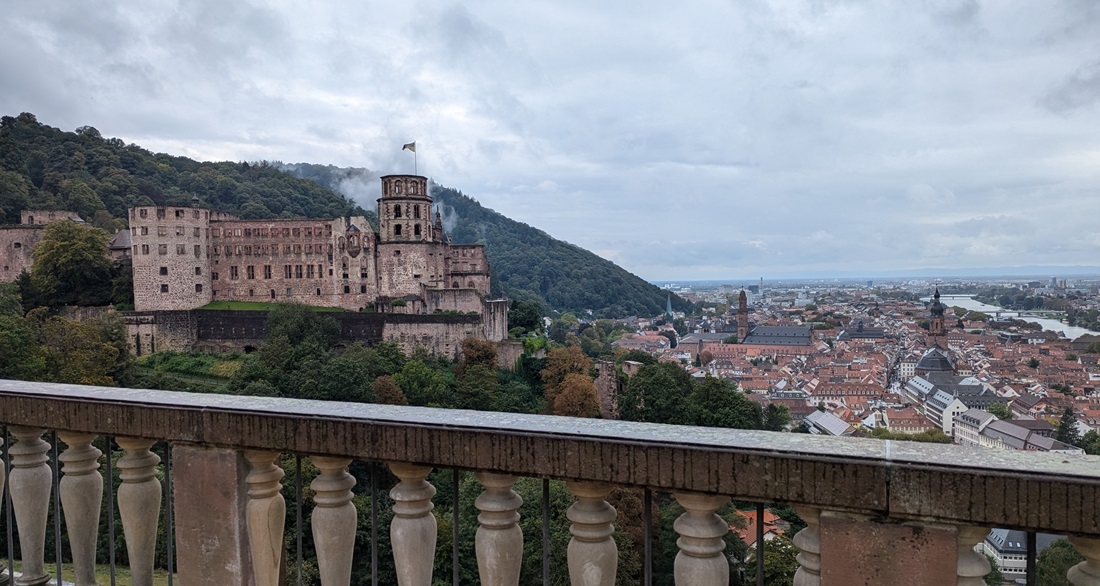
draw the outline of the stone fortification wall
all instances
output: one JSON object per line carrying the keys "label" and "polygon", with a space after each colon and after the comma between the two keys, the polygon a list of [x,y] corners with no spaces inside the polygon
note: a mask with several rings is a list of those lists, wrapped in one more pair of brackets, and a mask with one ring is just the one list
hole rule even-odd
{"label": "stone fortification wall", "polygon": [[451,245],[447,251],[446,260],[446,288],[469,288],[477,291],[484,295],[488,295],[490,286],[490,274],[488,261],[485,256],[484,247],[480,245]]}
{"label": "stone fortification wall", "polygon": [[483,310],[482,295],[473,289],[428,289],[424,290],[425,297],[426,313],[432,313],[439,311],[459,311],[465,313],[476,312],[480,314]]}
{"label": "stone fortification wall", "polygon": [[208,304],[211,300],[209,245],[210,233],[210,210],[197,208],[143,206],[130,209],[130,219],[135,305],[135,310],[182,310],[196,308]]}
{"label": "stone fortification wall", "polygon": [[596,367],[598,374],[594,382],[600,414],[602,419],[618,419],[617,403],[620,387],[616,367],[614,361],[598,361]]}
{"label": "stone fortification wall", "polygon": [[68,219],[76,222],[83,223],[83,221],[76,212],[61,210],[25,210],[20,212],[20,224],[27,226],[43,226],[51,222],[55,221]]}
{"label": "stone fortification wall", "polygon": [[509,305],[508,300],[504,299],[499,300],[485,301],[483,306],[482,323],[482,337],[487,340],[498,342],[508,339],[508,311]]}
{"label": "stone fortification wall", "polygon": [[[127,325],[130,343],[136,354],[142,355],[165,350],[248,351],[259,347],[266,337],[267,312],[216,310],[123,312],[124,320]],[[419,347],[439,356],[456,358],[462,340],[471,337],[484,338],[485,325],[480,315],[427,315],[360,313],[326,313],[341,325],[341,341],[346,343],[363,342],[371,346],[385,340],[395,342],[407,353]]]}
{"label": "stone fortification wall", "polygon": [[23,270],[30,272],[33,265],[32,250],[41,238],[43,233],[43,226],[0,226],[0,282],[10,282],[15,281]]}

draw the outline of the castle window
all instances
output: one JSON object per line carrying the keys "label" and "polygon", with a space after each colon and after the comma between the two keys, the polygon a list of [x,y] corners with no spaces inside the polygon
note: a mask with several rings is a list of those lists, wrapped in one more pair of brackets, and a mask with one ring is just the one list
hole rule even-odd
{"label": "castle window", "polygon": [[276,298],[276,294],[274,289],[271,289],[270,292],[271,299],[275,299]]}
{"label": "castle window", "polygon": [[302,248],[300,244],[295,244],[294,247],[294,253],[297,254],[301,254],[302,250]]}
{"label": "castle window", "polygon": [[315,294],[319,296],[320,294],[321,296],[321,290],[322,289],[318,288],[315,290],[316,292]]}
{"label": "castle window", "polygon": [[292,290],[291,288],[287,288],[286,291],[286,297],[288,297],[288,298],[292,296]]}
{"label": "castle window", "polygon": [[248,256],[252,256],[252,248],[250,245],[244,247],[244,254]]}
{"label": "castle window", "polygon": [[157,214],[156,212],[157,219],[165,219],[166,215],[166,211],[163,207],[158,207],[157,210]]}
{"label": "castle window", "polygon": [[14,244],[14,248],[17,249],[18,249],[22,248],[22,244],[19,242],[15,242]]}
{"label": "castle window", "polygon": [[[147,217],[147,210],[145,209],[140,209],[139,211],[139,215],[142,219]],[[30,217],[30,220],[33,224],[33,217]]]}
{"label": "castle window", "polygon": [[302,265],[295,265],[295,278],[302,279],[303,275]]}
{"label": "castle window", "polygon": [[197,258],[201,256],[201,246],[199,245],[194,245],[194,254]]}
{"label": "castle window", "polygon": [[215,272],[212,272],[211,276],[211,280],[214,281],[220,280],[219,279],[219,273]]}
{"label": "castle window", "polygon": [[301,232],[300,233],[300,228],[293,228],[293,236],[295,237],[299,237]]}
{"label": "castle window", "polygon": [[[414,207],[413,205],[414,216],[415,220],[420,218],[420,207],[419,205],[415,205]],[[415,193],[415,188],[414,191]]]}
{"label": "castle window", "polygon": [[201,284],[195,284],[195,292],[198,293],[202,293],[203,289],[203,285]]}
{"label": "castle window", "polygon": [[345,294],[350,293],[350,286],[344,284],[343,291]]}
{"label": "castle window", "polygon": [[142,247],[142,254],[147,255],[149,254],[149,245],[147,244],[143,244]]}
{"label": "castle window", "polygon": [[361,285],[360,288],[360,293],[366,293],[366,287],[365,285]]}
{"label": "castle window", "polygon": [[176,226],[175,231],[175,235],[178,236],[184,236],[185,234],[185,230],[184,226]]}
{"label": "castle window", "polygon": [[254,291],[253,289],[249,289],[248,292],[250,297],[254,296]]}
{"label": "castle window", "polygon": [[158,226],[157,228],[157,232],[159,236],[167,236],[167,227],[165,226]]}
{"label": "castle window", "polygon": [[254,266],[250,265],[246,267],[246,275],[247,279],[255,279],[255,273]]}
{"label": "castle window", "polygon": [[167,244],[159,244],[158,247],[158,253],[161,255],[167,255],[168,251],[167,250]]}
{"label": "castle window", "polygon": [[284,278],[288,278],[286,279],[292,278],[292,265],[284,265]]}
{"label": "castle window", "polygon": [[272,277],[272,273],[271,266],[269,265],[265,265],[264,268],[264,279],[271,279]]}
{"label": "castle window", "polygon": [[[394,217],[397,218],[401,218],[402,216],[402,211],[400,205],[394,205],[393,209]],[[399,188],[398,191],[399,193]]]}
{"label": "castle window", "polygon": [[148,226],[142,226],[140,230],[141,235],[148,235],[149,231]]}
{"label": "castle window", "polygon": [[159,268],[159,274],[163,276],[169,275],[168,274],[168,268],[165,266],[163,266]]}
{"label": "castle window", "polygon": [[179,218],[183,217],[183,211],[178,209],[174,211],[175,217]]}
{"label": "castle window", "polygon": [[202,274],[202,272],[201,267],[195,267],[194,272],[195,275],[198,276]]}
{"label": "castle window", "polygon": [[195,227],[194,229],[193,227],[193,236],[196,237],[201,237],[201,230],[199,227]]}
{"label": "castle window", "polygon": [[199,219],[200,214],[199,211],[200,210],[193,210],[193,218],[195,219]]}
{"label": "castle window", "polygon": [[399,237],[402,233],[402,226],[400,225],[395,225],[394,228],[394,235]]}
{"label": "castle window", "polygon": [[177,255],[184,255],[185,253],[185,245],[183,244],[178,244],[176,245]]}
{"label": "castle window", "polygon": [[252,231],[250,228],[246,228],[244,231],[244,235],[246,238],[250,238],[252,235]]}
{"label": "castle window", "polygon": [[399,182],[395,182],[394,189],[394,193],[397,194],[401,194],[402,188],[402,184]]}
{"label": "castle window", "polygon": [[414,235],[416,236],[420,236],[421,234],[421,227],[419,224],[415,224],[417,225],[414,225]]}
{"label": "castle window", "polygon": [[307,273],[306,277],[311,279],[314,278],[314,265],[310,264],[311,265],[307,265]]}
{"label": "castle window", "polygon": [[230,276],[231,280],[237,280],[239,277],[239,271],[237,266],[231,266],[230,269]]}
{"label": "castle window", "polygon": [[227,245],[226,247],[225,245],[225,255],[227,256],[231,256],[232,254],[232,247]]}
{"label": "castle window", "polygon": [[290,235],[290,229],[288,228],[283,228],[283,236],[285,237],[289,237]]}
{"label": "castle window", "polygon": [[395,250],[394,252],[394,256],[400,256],[401,252],[400,250]]}
{"label": "castle window", "polygon": [[313,235],[313,229],[311,228],[306,228],[305,231],[305,236],[310,239]]}
{"label": "castle window", "polygon": [[452,288],[456,289],[459,288],[459,283],[456,281],[452,283]]}
{"label": "castle window", "polygon": [[168,285],[166,284],[161,284],[160,287],[160,292],[163,293],[167,293],[169,292]]}

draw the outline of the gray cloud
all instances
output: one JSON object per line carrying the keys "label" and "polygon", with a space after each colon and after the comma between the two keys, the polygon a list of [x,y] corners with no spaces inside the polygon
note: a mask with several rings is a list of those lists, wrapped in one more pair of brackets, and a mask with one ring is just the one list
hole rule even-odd
{"label": "gray cloud", "polygon": [[[924,1],[920,3],[770,2],[689,6],[655,1],[617,5],[566,0],[536,5],[491,0],[477,4],[335,2],[306,10],[292,2],[182,3],[156,11],[134,0],[103,6],[64,0],[50,3],[15,3],[0,14],[0,113],[34,112],[42,122],[70,130],[85,124],[151,149],[204,159],[301,161],[376,169],[383,174],[412,171],[412,159],[399,146],[416,139],[419,171],[525,223],[604,255],[647,278],[734,277],[784,273],[1035,264],[1092,264],[1100,242],[1091,223],[1100,213],[1100,178],[1097,174],[1100,64],[1091,60],[1100,34],[1100,9],[1087,0],[1065,0],[1038,7],[1025,0]],[[377,195],[368,177],[344,188],[368,208]]]}

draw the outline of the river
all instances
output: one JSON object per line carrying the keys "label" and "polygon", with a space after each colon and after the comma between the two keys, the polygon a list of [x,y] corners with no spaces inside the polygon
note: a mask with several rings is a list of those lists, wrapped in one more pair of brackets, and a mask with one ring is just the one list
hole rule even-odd
{"label": "river", "polygon": [[[1032,317],[1019,317],[1019,312],[1006,310],[999,307],[986,304],[977,301],[970,295],[941,295],[941,303],[949,307],[954,306],[962,307],[969,310],[992,314],[999,311],[1002,317],[1021,319],[1025,321],[1040,324],[1045,331],[1062,332],[1068,339],[1072,340],[1086,334],[1098,334],[1085,328],[1065,324],[1057,320]],[[923,298],[922,300],[928,302],[932,298]]]}

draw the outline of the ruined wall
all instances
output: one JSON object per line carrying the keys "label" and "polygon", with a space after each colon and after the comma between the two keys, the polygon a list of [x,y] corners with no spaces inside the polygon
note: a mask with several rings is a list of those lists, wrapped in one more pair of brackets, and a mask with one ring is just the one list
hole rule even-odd
{"label": "ruined wall", "polygon": [[619,383],[614,361],[598,361],[596,367],[598,374],[594,382],[601,419],[618,419],[617,400],[619,392]]}
{"label": "ruined wall", "polygon": [[387,341],[396,343],[407,353],[411,353],[417,348],[424,348],[432,354],[450,359],[457,359],[462,341],[468,338],[481,338],[482,323],[479,316],[461,315],[412,315],[390,314],[386,316],[383,338]]}
{"label": "ruined wall", "polygon": [[132,259],[134,287],[135,309],[139,311],[160,310],[183,310],[196,308],[208,304],[212,298],[212,289],[210,285],[209,236],[209,210],[196,208],[143,206],[130,209],[130,226],[133,249]]}
{"label": "ruined wall", "polygon": [[43,226],[51,222],[66,219],[81,223],[84,222],[77,213],[72,211],[58,210],[25,210],[20,212],[20,224],[26,226]]}
{"label": "ruined wall", "polygon": [[508,338],[508,313],[509,303],[505,298],[500,300],[485,301],[483,305],[483,312],[481,317],[482,327],[482,337],[487,340],[498,342]]}
{"label": "ruined wall", "polygon": [[433,313],[437,311],[458,311],[464,313],[480,313],[484,310],[482,296],[476,291],[472,289],[426,289],[425,293],[426,313]]}
{"label": "ruined wall", "polygon": [[32,250],[41,238],[44,231],[42,226],[0,226],[0,282],[10,282],[15,281],[23,270],[30,272],[33,265]]}
{"label": "ruined wall", "polygon": [[473,289],[484,295],[489,295],[490,275],[488,262],[485,256],[484,247],[480,245],[451,245],[447,251],[446,266],[445,270],[446,288],[468,288]]}

